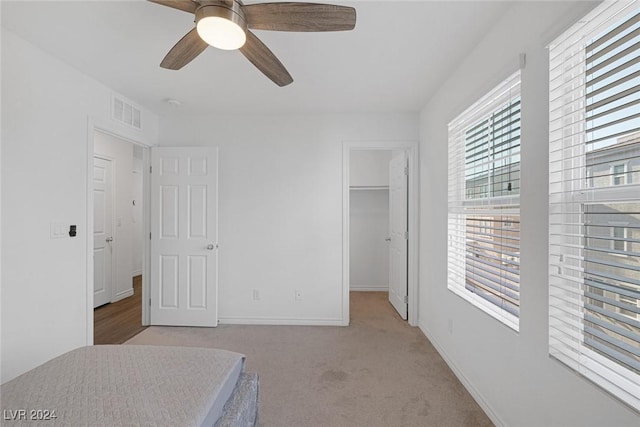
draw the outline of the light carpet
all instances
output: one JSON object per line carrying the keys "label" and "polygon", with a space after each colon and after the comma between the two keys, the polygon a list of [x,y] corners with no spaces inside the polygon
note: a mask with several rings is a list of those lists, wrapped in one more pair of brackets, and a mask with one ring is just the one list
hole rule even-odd
{"label": "light carpet", "polygon": [[351,292],[351,325],[347,327],[305,326],[268,326],[222,325],[216,328],[150,327],[126,343],[131,344],[175,345],[222,348],[247,355],[246,371],[258,373],[260,380],[259,418],[261,427],[310,427],[469,426],[492,426],[490,420],[458,380],[420,330],[410,326],[398,316],[387,300],[387,294],[382,292]]}

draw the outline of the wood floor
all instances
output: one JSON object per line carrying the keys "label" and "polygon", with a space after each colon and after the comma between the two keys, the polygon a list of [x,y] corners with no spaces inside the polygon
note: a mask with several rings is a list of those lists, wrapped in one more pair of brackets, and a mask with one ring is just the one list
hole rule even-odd
{"label": "wood floor", "polygon": [[114,303],[110,303],[94,309],[94,344],[121,344],[147,328],[141,325],[142,316],[141,297],[142,276],[135,276],[133,280],[134,295]]}

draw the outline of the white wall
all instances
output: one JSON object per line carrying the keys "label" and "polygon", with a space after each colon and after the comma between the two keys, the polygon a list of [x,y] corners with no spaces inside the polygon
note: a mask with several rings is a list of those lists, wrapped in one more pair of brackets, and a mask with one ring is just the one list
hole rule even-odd
{"label": "white wall", "polygon": [[389,291],[389,244],[385,240],[389,235],[389,189],[376,189],[374,190],[350,190],[350,222],[349,226],[350,238],[350,262],[349,267],[351,291]]}
{"label": "white wall", "polygon": [[96,132],[94,142],[94,154],[102,155],[112,160],[114,172],[113,186],[114,240],[112,244],[113,252],[113,264],[114,268],[112,294],[112,303],[133,294],[132,280],[133,262],[133,238],[134,230],[132,201],[133,197],[133,145],[129,142],[101,132]]}
{"label": "white wall", "polygon": [[[548,356],[548,286],[547,271],[548,141],[548,53],[545,46],[558,31],[583,16],[591,5],[584,2],[525,2],[516,4],[459,67],[424,108],[420,118],[421,161],[420,326],[496,423],[507,426],[638,426],[640,419],[638,415],[603,391]],[[527,64],[522,73],[521,300],[520,332],[516,333],[447,290],[447,123],[514,70],[520,52],[527,54]],[[448,322],[452,322],[452,333],[448,331]]]}
{"label": "white wall", "polygon": [[[144,109],[144,132],[135,132],[110,120],[111,90],[47,54],[3,28],[1,36],[2,84],[1,98],[2,108],[2,306],[2,342],[1,369],[3,382],[64,352],[89,343],[93,326],[87,320],[92,294],[88,295],[87,265],[90,253],[87,249],[88,119],[123,136],[151,143],[157,140],[158,118]],[[78,225],[77,238],[50,239],[50,225],[52,221]]]}
{"label": "white wall", "polygon": [[391,159],[391,150],[352,150],[350,154],[350,181],[349,183],[351,187],[364,187],[389,186],[389,163]]}
{"label": "white wall", "polygon": [[[180,117],[163,118],[161,129],[161,145],[219,146],[219,322],[338,324],[342,318],[342,141],[347,140],[417,140],[418,114],[337,114],[333,115],[268,115]],[[303,301],[295,301],[295,288],[303,291]],[[260,291],[260,300],[254,301],[251,294],[254,288]]]}
{"label": "white wall", "polygon": [[[351,150],[350,155],[350,214],[349,236],[350,252],[349,270],[350,276],[350,291],[388,291],[389,279],[389,261],[388,244],[385,240],[389,235],[389,164],[391,157],[391,150]],[[363,187],[382,187],[373,189],[363,189]]]}

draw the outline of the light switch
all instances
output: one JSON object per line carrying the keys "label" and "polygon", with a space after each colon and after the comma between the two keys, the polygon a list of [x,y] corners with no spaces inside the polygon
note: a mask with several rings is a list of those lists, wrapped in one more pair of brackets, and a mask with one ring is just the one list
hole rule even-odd
{"label": "light switch", "polygon": [[51,222],[50,227],[50,238],[52,239],[63,238],[68,237],[66,225],[65,223],[55,222]]}

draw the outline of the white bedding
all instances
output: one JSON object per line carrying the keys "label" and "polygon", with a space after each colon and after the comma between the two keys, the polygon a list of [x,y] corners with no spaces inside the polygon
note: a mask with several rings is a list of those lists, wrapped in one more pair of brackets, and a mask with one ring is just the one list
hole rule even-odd
{"label": "white bedding", "polygon": [[[223,350],[181,347],[128,345],[124,346],[94,346],[79,348],[52,360],[2,385],[1,390],[3,415],[2,426],[50,425],[106,427],[119,426],[189,426],[213,425],[222,414],[224,404],[232,393],[244,364],[244,355]],[[37,419],[48,414],[56,416],[48,420]]]}

